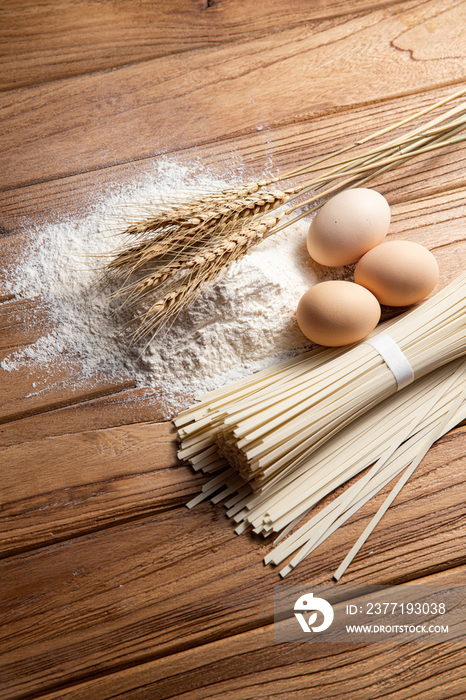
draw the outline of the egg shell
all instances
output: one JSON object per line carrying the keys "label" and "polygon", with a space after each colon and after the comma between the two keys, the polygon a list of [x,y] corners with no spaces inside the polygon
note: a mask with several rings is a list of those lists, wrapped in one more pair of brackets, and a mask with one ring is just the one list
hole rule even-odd
{"label": "egg shell", "polygon": [[341,192],[324,204],[311,223],[307,238],[307,246],[309,254],[316,262],[326,266],[342,266],[357,262],[366,252],[378,245],[383,241],[388,231],[390,222],[390,208],[386,199],[377,191],[365,188],[355,188]]}
{"label": "egg shell", "polygon": [[365,288],[348,281],[335,280],[318,283],[305,292],[299,302],[296,314],[298,325],[305,336],[310,340],[320,345],[329,346],[340,346],[354,343],[366,337],[376,326],[380,318],[381,309],[377,299]]}
{"label": "egg shell", "polygon": [[439,268],[436,259],[428,249],[421,245],[411,241],[400,240],[386,242],[365,254],[357,264],[354,275],[356,283],[365,287],[375,295],[381,304],[392,306],[407,306],[418,302],[428,295],[435,287],[439,278]]}

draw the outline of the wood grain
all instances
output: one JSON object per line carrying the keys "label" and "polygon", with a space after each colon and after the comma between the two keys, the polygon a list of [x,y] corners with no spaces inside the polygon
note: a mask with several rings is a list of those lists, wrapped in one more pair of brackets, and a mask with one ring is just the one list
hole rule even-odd
{"label": "wood grain", "polygon": [[[103,430],[90,429],[70,434],[31,439],[23,436],[20,442],[0,450],[0,469],[3,475],[1,492],[2,508],[0,518],[0,557],[6,556],[94,531],[118,522],[131,520],[183,505],[200,491],[202,483],[207,479],[202,475],[194,475],[189,467],[178,463],[172,424],[138,424]],[[34,464],[34,474],[31,475],[30,464]],[[11,465],[16,465],[14,470],[7,469]]]}
{"label": "wood grain", "polygon": [[62,406],[77,403],[92,398],[121,391],[135,385],[134,379],[122,370],[119,376],[106,376],[96,370],[91,377],[83,372],[79,358],[70,355],[64,351],[51,360],[43,362],[44,350],[40,348],[40,343],[46,346],[48,341],[56,345],[56,337],[48,335],[54,330],[56,324],[47,311],[49,306],[36,297],[31,299],[9,300],[0,304],[0,383],[2,398],[0,409],[0,424],[40,412],[53,410]]}
{"label": "wood grain", "polygon": [[[22,442],[4,448],[0,454],[0,464],[4,475],[2,481],[2,502],[9,502],[66,488],[81,486],[129,474],[142,474],[164,464],[169,468],[176,465],[176,461],[173,436],[174,430],[170,424],[150,424],[127,425],[104,430],[89,430],[71,434]],[[33,481],[29,472],[31,462],[35,463],[35,478]],[[16,464],[16,469],[8,475],[7,464]],[[72,455],[72,461],[66,455]]]}
{"label": "wood grain", "polygon": [[40,303],[38,299],[30,298],[16,301],[10,300],[0,304],[0,361],[32,344],[54,327],[54,323],[48,317],[46,305]]}
{"label": "wood grain", "polygon": [[[330,0],[310,4],[304,0],[293,0],[287,4],[287,13],[272,0],[265,0],[252,12],[248,5],[238,0],[216,2],[177,0],[169,3],[144,0],[137,3],[129,1],[103,4],[82,0],[71,4],[60,0],[33,3],[29,0],[16,0],[1,7],[0,37],[6,49],[0,62],[2,73],[1,91],[92,72],[103,71],[127,64],[143,62],[159,57],[227,44],[275,33],[285,27],[313,23],[338,18],[345,22],[348,8],[344,0]],[[387,5],[386,0],[353,0],[351,8],[353,15]],[[402,0],[396,0],[389,5],[399,4]]]}
{"label": "wood grain", "polygon": [[0,407],[0,424],[44,411],[48,411],[108,394],[112,394],[135,386],[134,380],[127,377],[117,378],[107,378],[100,376],[83,376],[79,361],[68,359],[66,360],[57,360],[41,364],[33,363],[22,364],[19,368],[6,371],[0,369],[0,376],[2,395],[2,403]]}
{"label": "wood grain", "polygon": [[[120,68],[110,73],[97,73],[4,93],[0,97],[0,106],[5,124],[2,153],[3,167],[0,179],[0,189],[7,189],[158,155],[263,129],[285,121],[301,121],[356,105],[427,90],[433,85],[452,85],[466,78],[466,49],[460,44],[454,57],[414,59],[417,35],[412,28],[426,25],[441,33],[463,21],[463,5],[445,1],[415,0],[352,18],[340,25],[314,33],[306,25],[273,33],[269,36],[219,47],[212,62],[209,48],[191,52],[188,62],[185,54],[178,54]],[[183,114],[183,119],[167,119],[167,114]],[[286,94],[286,99],[276,99],[280,94]],[[334,75],[345,76],[335,82]],[[79,148],[73,146],[79,138]]]}
{"label": "wood grain", "polygon": [[159,390],[149,387],[142,388],[122,390],[109,396],[101,397],[62,408],[35,415],[0,425],[0,448],[7,447],[50,437],[69,435],[91,429],[98,430],[137,423],[165,421],[177,414],[176,408],[161,401]]}
{"label": "wood grain", "polygon": [[[1,589],[0,643],[4,651],[0,687],[10,688],[6,698],[41,692],[97,674],[101,675],[116,671],[122,662],[130,666],[270,624],[274,585],[331,585],[330,577],[381,502],[383,494],[370,503],[286,579],[280,582],[275,570],[263,566],[261,559],[270,546],[258,537],[237,536],[219,508],[206,504],[191,511],[177,508],[25,554],[15,555],[0,563]],[[341,582],[362,585],[379,582],[390,586],[465,564],[465,518],[466,487],[463,480],[466,427],[454,431],[433,448],[355,560]]]}
{"label": "wood grain", "polygon": [[[16,552],[31,549],[120,522],[182,505],[198,493],[205,477],[197,476],[185,465],[179,465],[175,457],[174,431],[170,424],[152,424],[167,417],[168,407],[161,405],[157,390],[145,388],[129,390],[0,425],[0,463],[7,477],[0,490],[2,506],[0,516],[0,556],[4,557]],[[31,465],[38,467],[45,464],[39,474],[42,481],[28,477]],[[126,451],[118,460],[110,453],[126,440]],[[135,432],[128,434],[125,426],[146,423]],[[119,431],[101,432],[107,428],[121,427]],[[95,478],[96,466],[104,478]],[[10,477],[10,493],[5,483]],[[11,464],[17,467],[13,473],[10,468]]]}

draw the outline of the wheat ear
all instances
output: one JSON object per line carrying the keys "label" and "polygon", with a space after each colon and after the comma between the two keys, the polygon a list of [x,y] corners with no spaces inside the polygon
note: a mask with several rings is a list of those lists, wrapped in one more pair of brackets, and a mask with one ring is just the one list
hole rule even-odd
{"label": "wheat ear", "polygon": [[[220,243],[204,248],[195,255],[173,263],[171,272],[157,273],[135,284],[133,292],[136,303],[154,287],[161,285],[168,279],[171,281],[153,303],[143,312],[132,320],[139,325],[132,338],[136,341],[161,329],[169,319],[175,316],[190,303],[231,264],[244,256],[250,248],[260,242],[280,220],[284,214],[279,212],[274,216],[266,216],[243,226],[239,231],[229,233]],[[178,273],[178,277],[172,278],[174,273]]]}
{"label": "wheat ear", "polygon": [[[229,190],[224,191],[225,197],[220,196],[206,200],[206,207],[201,211],[202,200],[181,205],[179,212],[169,220],[155,222],[155,217],[128,228],[125,233],[130,237],[137,236],[142,239],[135,243],[125,241],[120,250],[116,252],[108,264],[108,272],[115,277],[122,275],[127,278],[150,264],[151,268],[150,277],[154,275],[153,268],[163,265],[167,274],[178,269],[177,263],[181,256],[190,256],[197,253],[200,246],[209,245],[222,239],[239,226],[242,221],[263,214],[284,204],[289,198],[288,194],[279,190],[257,194],[249,193],[254,188],[248,185],[248,190],[235,188],[234,192],[238,192],[241,196],[234,198]],[[125,287],[121,294],[126,294],[129,289]],[[163,273],[160,278],[166,278]]]}

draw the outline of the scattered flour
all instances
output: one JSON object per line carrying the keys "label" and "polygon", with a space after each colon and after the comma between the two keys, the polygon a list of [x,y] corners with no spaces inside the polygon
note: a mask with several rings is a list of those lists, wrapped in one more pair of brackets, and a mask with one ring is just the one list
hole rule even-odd
{"label": "scattered flour", "polygon": [[213,190],[229,184],[200,169],[196,171],[169,160],[162,160],[153,181],[113,195],[82,221],[62,221],[31,232],[31,243],[22,260],[7,272],[10,292],[22,298],[40,297],[50,309],[52,330],[34,343],[7,356],[0,365],[4,371],[13,371],[28,362],[48,363],[57,357],[79,363],[81,377],[88,378],[99,374],[134,377],[138,385],[161,388],[167,400],[179,394],[198,394],[244,376],[303,350],[308,346],[296,323],[294,314],[299,298],[319,277],[306,251],[305,241],[308,222],[300,222],[269,238],[236,263],[186,311],[180,315],[169,331],[156,338],[141,353],[141,347],[131,347],[127,337],[118,334],[119,329],[108,300],[96,287],[101,257],[114,249],[118,242],[111,233],[123,219],[132,219],[134,207],[140,210],[166,200],[173,192]]}

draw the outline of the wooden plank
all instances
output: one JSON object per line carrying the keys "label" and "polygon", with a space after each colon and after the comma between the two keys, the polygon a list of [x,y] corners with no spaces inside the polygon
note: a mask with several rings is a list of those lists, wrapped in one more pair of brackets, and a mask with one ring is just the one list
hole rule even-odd
{"label": "wooden plank", "polygon": [[[175,406],[161,403],[159,390],[149,387],[142,388],[123,390],[117,393],[44,413],[27,417],[0,425],[0,448],[12,446],[39,439],[73,434],[92,429],[99,430],[107,428],[146,422],[164,422],[176,414]],[[175,405],[177,399],[182,400],[181,396],[174,395]]]}
{"label": "wooden plank", "polygon": [[45,411],[51,411],[58,408],[129,389],[135,387],[135,382],[129,375],[117,377],[104,377],[96,372],[94,376],[83,375],[82,368],[77,358],[55,358],[48,362],[27,361],[27,357],[17,361],[9,353],[4,360],[4,365],[0,369],[1,402],[0,407],[0,424],[36,414]]}
{"label": "wooden plank", "polygon": [[4,303],[0,303],[0,361],[10,354],[35,342],[54,327],[48,316],[46,306],[36,299],[9,300]]}
{"label": "wooden plank", "polygon": [[[131,411],[135,408],[137,393],[125,394],[122,400],[120,392],[135,386],[135,381],[128,372],[121,371],[121,376],[103,376],[102,372],[96,371],[92,377],[83,373],[79,357],[60,356],[51,358],[47,363],[35,358],[31,345],[46,337],[55,327],[55,322],[48,312],[48,306],[36,298],[6,301],[0,305],[0,424],[44,412],[53,411],[59,407],[76,404],[86,400],[117,393],[121,414],[131,423]],[[68,430],[77,429],[79,412],[74,411],[70,414],[53,414],[51,418],[27,423],[29,434],[44,433],[45,425],[56,432],[55,420],[58,415],[58,422],[62,428],[66,425]],[[141,393],[151,405],[150,420],[166,419],[173,415],[174,408],[169,406],[159,390],[148,388]],[[109,426],[105,417],[110,404],[93,403],[94,413],[93,420],[103,427]],[[53,337],[49,340],[52,346],[58,342]],[[27,429],[21,422],[20,433]],[[173,399],[176,405],[177,398],[175,393]],[[14,249],[19,253],[17,245]]]}
{"label": "wooden plank", "polygon": [[[238,0],[220,3],[180,0],[171,3],[145,1],[136,3],[126,0],[115,5],[81,0],[72,3],[61,0],[33,2],[29,0],[16,0],[0,7],[0,39],[4,47],[0,63],[1,77],[0,90],[6,90],[92,72],[105,70],[131,63],[143,62],[157,57],[246,40],[276,32],[277,28],[347,16],[348,8],[344,0],[328,0],[324,3],[309,3],[304,0],[294,0],[288,3],[286,14],[274,0],[265,0],[251,13],[251,8]],[[386,4],[386,0],[352,0],[351,9],[352,14],[370,11]],[[390,5],[398,4],[403,0],[397,0]]]}
{"label": "wooden plank", "polygon": [[[0,104],[5,125],[1,189],[7,189],[161,154],[259,130],[287,121],[296,122],[339,111],[348,107],[428,90],[434,85],[450,85],[464,80],[466,75],[466,57],[464,45],[459,41],[454,57],[429,55],[423,47],[423,61],[412,60],[430,27],[444,40],[464,21],[464,3],[453,5],[450,0],[414,0],[350,19],[341,25],[313,32],[305,25],[279,31],[269,36],[219,47],[213,63],[210,49],[200,49],[187,55],[179,54],[120,68],[110,73],[96,74],[59,81],[53,84],[10,91],[2,94]],[[184,115],[181,119],[167,119],[167,114]]]}
{"label": "wooden plank", "polygon": [[[0,424],[45,411],[52,411],[60,407],[74,404],[94,398],[120,392],[135,385],[134,379],[126,373],[116,377],[104,377],[96,371],[95,376],[87,376],[83,374],[79,358],[69,358],[64,352],[62,357],[56,357],[47,362],[28,358],[29,346],[46,337],[55,328],[55,323],[48,313],[48,306],[36,297],[29,299],[10,300],[0,304]],[[19,246],[15,246],[17,256]]]}
{"label": "wooden plank", "polygon": [[[306,698],[325,700],[347,696],[355,700],[405,700],[410,697],[419,700],[443,700],[461,697],[464,690],[464,642],[460,639],[425,649],[415,643],[399,645],[379,643],[369,650],[354,650],[346,654],[327,651],[325,656],[301,643],[299,650],[283,645],[275,645],[261,634],[255,646],[249,645],[244,635],[198,650],[198,654],[208,653],[209,666],[183,675],[180,668],[173,668],[172,678],[165,682],[154,681],[154,666],[135,667],[126,673],[77,686],[77,692],[72,688],[41,696],[42,700],[74,699],[80,698],[79,692],[87,693],[88,700],[107,700],[124,697],[128,700],[145,700],[148,696],[153,700],[207,700],[220,700],[226,696],[231,700],[252,700],[256,698],[300,700]],[[181,656],[169,657],[172,663],[185,661]],[[133,671],[133,679],[127,678]]]}
{"label": "wooden plank", "polygon": [[[459,628],[454,639],[447,642],[435,639],[404,643],[389,642],[329,650],[329,645],[296,642],[276,643],[272,625],[267,625],[162,658],[141,664],[41,696],[45,700],[107,700],[122,696],[130,700],[181,698],[196,700],[229,698],[236,700],[247,698],[296,698],[311,697],[316,700],[326,700],[348,696],[355,700],[420,698],[427,700],[441,700],[460,696],[464,688],[465,664],[465,639]],[[457,586],[465,579],[465,566],[454,570],[419,579],[412,586]]]}
{"label": "wooden plank", "polygon": [[391,208],[391,220],[389,237],[399,239],[409,239],[425,245],[431,250],[436,252],[447,247],[461,245],[464,239],[463,233],[466,214],[466,202],[463,188],[450,191],[446,193],[441,192],[431,197],[423,197],[413,201],[395,203]]}
{"label": "wooden plank", "polygon": [[[172,424],[139,423],[103,430],[88,426],[88,430],[78,429],[79,421],[86,418],[78,415],[71,434],[51,435],[40,438],[29,433],[22,435],[21,428],[24,421],[6,426],[4,433],[11,444],[0,449],[0,470],[2,474],[0,529],[0,557],[54,543],[111,525],[183,505],[198,493],[205,479],[204,475],[194,475],[189,467],[178,463]],[[70,421],[69,409],[56,412],[57,423]],[[106,420],[116,415],[113,396],[109,402]],[[74,410],[89,417],[86,404]],[[12,444],[11,428],[15,429],[18,441]],[[35,418],[34,423],[44,422],[41,416]],[[60,423],[59,432],[64,430]]]}
{"label": "wooden plank", "polygon": [[[82,486],[129,474],[137,474],[154,469],[154,465],[159,468],[171,468],[177,465],[173,427],[167,423],[156,424],[144,423],[99,430],[89,430],[68,434],[25,441],[3,448],[0,454],[0,466],[2,470],[2,504],[67,488]],[[35,467],[33,475],[30,469],[32,462]],[[12,464],[16,468],[7,470]]]}
{"label": "wooden plank", "polygon": [[[261,559],[270,546],[257,537],[234,535],[220,508],[206,504],[193,510],[175,509],[2,561],[1,568],[0,642],[4,651],[0,685],[9,698],[49,691],[70,683],[117,670],[121,665],[130,666],[269,624],[272,618],[272,593],[274,585],[329,585],[332,574],[381,502],[383,493],[348,523],[313,556],[281,583],[275,571],[263,566]],[[464,523],[466,512],[466,486],[464,482],[466,428],[456,429],[433,448],[349,569],[342,582],[362,585],[374,583],[395,584],[466,564]]]}
{"label": "wooden plank", "polygon": [[[165,420],[169,408],[161,405],[157,390],[145,388],[125,391],[105,397],[0,425],[0,469],[7,479],[13,465],[15,477],[22,472],[23,478],[10,481],[14,491],[7,497],[2,485],[2,505],[0,519],[0,555],[4,556],[95,530],[106,525],[181,505],[197,494],[204,477],[194,475],[186,465],[180,466],[175,457],[174,433],[171,424],[144,426],[140,435],[147,440],[145,445],[134,445],[134,436],[130,434],[125,460],[114,460],[110,450],[105,450],[105,445],[114,445],[127,435],[123,426]],[[105,478],[92,481],[90,469],[95,468],[95,452],[98,445],[103,452],[98,465]],[[42,462],[46,462],[41,489],[36,478],[31,481],[30,468]],[[82,483],[72,485],[76,469],[82,469]],[[102,429],[121,426],[120,432],[101,433]]]}
{"label": "wooden plank", "polygon": [[36,363],[22,364],[16,369],[5,370],[0,368],[0,381],[2,400],[0,407],[0,424],[42,412],[52,410],[109,394],[113,394],[136,386],[134,381],[131,377],[107,378],[100,376],[84,377],[78,359],[56,359],[50,362],[41,364]]}
{"label": "wooden plank", "polygon": [[[63,406],[72,405],[101,396],[118,393],[135,386],[135,379],[122,368],[120,374],[107,376],[97,370],[91,374],[83,370],[79,357],[65,352],[51,352],[50,361],[43,361],[48,343],[56,351],[61,339],[52,335],[57,323],[49,313],[49,306],[38,298],[28,298],[0,302],[0,424],[45,412],[53,411]],[[152,404],[150,419],[155,420],[165,419],[173,414],[173,410],[164,399],[160,391],[147,388],[146,393]],[[24,236],[6,236],[9,245],[5,249],[9,258],[6,268],[21,255],[20,244],[24,244]],[[51,421],[46,420],[38,425],[33,421],[28,424],[32,432],[43,429],[45,425],[53,426],[53,416]],[[130,412],[135,405],[134,399],[121,412],[131,423]],[[106,427],[104,415],[93,418]],[[74,411],[73,418],[67,421],[68,429],[78,417]],[[33,344],[42,342],[44,347],[34,349]],[[103,409],[96,404],[95,413]],[[14,239],[17,245],[10,245]],[[40,353],[36,357],[35,349]],[[59,421],[64,419],[60,414]]]}

